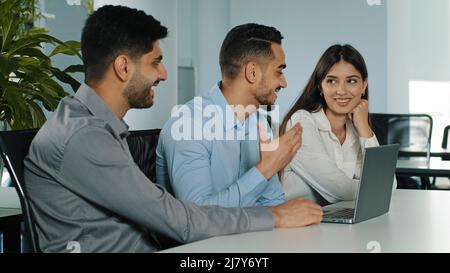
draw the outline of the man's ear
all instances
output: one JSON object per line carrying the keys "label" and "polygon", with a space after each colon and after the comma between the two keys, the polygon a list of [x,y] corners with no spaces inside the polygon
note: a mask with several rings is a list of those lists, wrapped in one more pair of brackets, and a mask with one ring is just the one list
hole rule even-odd
{"label": "man's ear", "polygon": [[245,65],[245,76],[248,82],[253,83],[254,83],[257,81],[258,71],[258,65],[254,62],[250,62]]}
{"label": "man's ear", "polygon": [[128,56],[124,55],[119,55],[115,60],[113,64],[113,68],[115,73],[119,80],[123,81],[123,82],[127,81],[130,77],[132,68],[132,64],[131,60]]}

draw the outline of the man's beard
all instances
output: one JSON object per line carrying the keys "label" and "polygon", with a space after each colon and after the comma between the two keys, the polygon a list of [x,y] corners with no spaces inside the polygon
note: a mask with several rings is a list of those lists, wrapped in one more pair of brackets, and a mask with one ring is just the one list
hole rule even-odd
{"label": "man's beard", "polygon": [[263,79],[259,85],[258,90],[263,92],[257,94],[255,97],[259,104],[260,104],[259,107],[264,106],[270,106],[274,104],[274,102],[270,101],[270,97],[271,97],[274,90],[271,90],[267,85],[266,81]]}
{"label": "man's beard", "polygon": [[124,96],[127,98],[128,102],[130,108],[138,109],[149,108],[153,105],[153,99],[151,93],[152,88],[155,83],[147,81],[140,73],[138,70],[133,76],[129,83],[124,92]]}

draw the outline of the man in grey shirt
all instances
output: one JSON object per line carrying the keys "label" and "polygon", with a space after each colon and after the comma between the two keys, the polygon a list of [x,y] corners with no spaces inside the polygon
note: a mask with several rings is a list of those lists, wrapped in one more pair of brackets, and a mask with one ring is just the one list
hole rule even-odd
{"label": "man in grey shirt", "polygon": [[[183,243],[218,235],[271,229],[275,227],[294,227],[320,223],[322,216],[321,208],[312,202],[299,199],[271,208],[262,207],[246,208],[223,208],[215,206],[198,206],[175,199],[163,188],[152,183],[140,170],[134,162],[127,144],[128,127],[122,119],[130,108],[147,108],[152,106],[155,87],[168,77],[163,63],[159,40],[167,37],[167,29],[151,16],[137,10],[118,6],[104,6],[89,17],[83,30],[82,41],[83,60],[86,67],[86,81],[74,96],[63,99],[55,113],[35,136],[25,161],[25,181],[37,225],[37,229],[41,250],[45,252],[68,252],[74,245],[80,252],[151,252],[160,249],[154,233],[162,234]],[[274,158],[274,161],[286,161],[291,159],[300,146],[300,127],[287,139],[291,144],[284,156]]]}

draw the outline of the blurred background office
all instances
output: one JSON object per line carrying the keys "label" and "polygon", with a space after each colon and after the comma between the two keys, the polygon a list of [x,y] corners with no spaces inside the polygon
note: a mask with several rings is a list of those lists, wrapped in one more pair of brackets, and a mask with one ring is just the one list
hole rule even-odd
{"label": "blurred background office", "polygon": [[[222,40],[230,28],[241,23],[252,22],[276,26],[283,34],[288,68],[286,72],[289,87],[280,93],[278,101],[282,117],[297,96],[309,77],[319,56],[332,43],[351,43],[364,55],[369,69],[371,102],[370,107],[371,112],[392,113],[427,113],[432,115],[434,123],[433,144],[440,144],[443,128],[450,121],[450,2],[446,0],[423,1],[419,0],[284,0],[277,1],[260,0],[93,0],[94,8],[109,4],[120,4],[141,9],[161,20],[170,29],[169,38],[163,41],[164,57],[170,79],[158,88],[155,107],[142,111],[131,111],[126,118],[132,129],[160,128],[170,115],[173,106],[184,103],[196,95],[203,95],[220,77],[218,54]],[[63,40],[79,40],[87,11],[82,5],[84,0],[40,0],[41,8],[51,17],[39,23],[49,28],[51,34]],[[70,64],[62,57],[56,60],[63,67]]]}
{"label": "blurred background office", "polygon": [[[45,17],[34,24],[48,28],[50,34],[61,40],[80,40],[83,25],[90,12],[106,4],[123,5],[143,10],[160,20],[169,30],[169,36],[161,42],[164,58],[169,77],[167,81],[158,86],[154,106],[150,109],[129,111],[125,118],[132,130],[161,128],[169,117],[173,108],[207,92],[220,79],[219,52],[222,41],[229,30],[236,25],[251,22],[274,26],[284,34],[283,46],[286,54],[287,67],[285,73],[289,86],[280,92],[277,101],[282,119],[303,88],[317,61],[326,48],[335,43],[350,44],[357,48],[365,58],[369,71],[370,101],[370,111],[386,117],[388,113],[413,114],[417,113],[431,115],[433,122],[431,145],[431,158],[439,164],[430,166],[429,155],[427,159],[428,168],[400,161],[397,166],[397,178],[402,175],[408,178],[413,175],[420,176],[421,183],[417,188],[430,189],[430,178],[440,176],[440,182],[446,184],[439,189],[450,189],[450,149],[441,149],[444,129],[450,122],[450,1],[445,0],[262,0],[37,0]],[[57,67],[63,69],[81,60],[59,55],[53,58]],[[2,186],[12,186],[5,169],[1,181]],[[83,81],[83,75],[79,73],[75,76],[79,82]],[[52,51],[53,47],[46,47],[47,54]],[[416,141],[413,133],[407,137]],[[74,92],[67,85],[66,92]],[[424,153],[411,153],[423,157]],[[46,112],[47,117],[53,113]]]}

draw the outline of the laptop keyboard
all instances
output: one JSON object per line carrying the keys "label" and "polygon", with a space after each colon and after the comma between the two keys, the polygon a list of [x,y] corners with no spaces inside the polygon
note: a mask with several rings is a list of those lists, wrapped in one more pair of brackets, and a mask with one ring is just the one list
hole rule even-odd
{"label": "laptop keyboard", "polygon": [[353,218],[354,214],[354,209],[352,208],[346,208],[342,209],[329,211],[324,213],[324,219],[325,217],[328,218],[345,219],[349,219]]}

